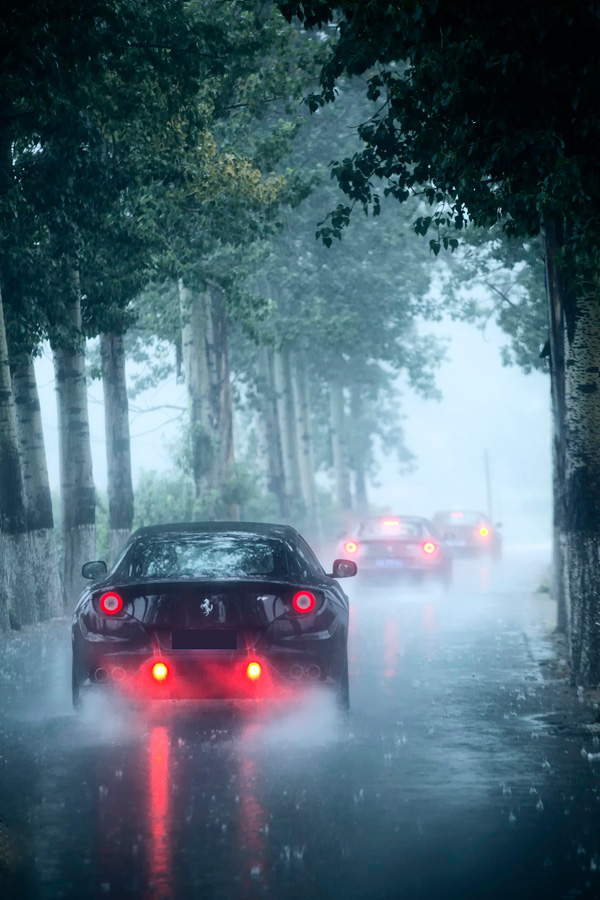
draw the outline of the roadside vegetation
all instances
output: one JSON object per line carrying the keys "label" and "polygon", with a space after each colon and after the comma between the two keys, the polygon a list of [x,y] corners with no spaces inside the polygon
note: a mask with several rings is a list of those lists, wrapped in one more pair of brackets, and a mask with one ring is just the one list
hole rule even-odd
{"label": "roadside vegetation", "polygon": [[[483,326],[493,317],[507,333],[506,361],[528,369],[547,366],[542,247],[535,227],[523,228],[511,237],[493,215],[481,216],[453,255],[437,255],[440,246],[456,247],[453,235],[432,244],[413,234],[441,224],[429,218],[430,188],[379,198],[388,177],[360,155],[365,139],[384,152],[366,125],[381,117],[381,101],[368,68],[336,74],[335,103],[316,103],[311,114],[303,99],[317,94],[331,57],[344,49],[330,23],[310,29],[272,4],[250,4],[237,0],[148,0],[143,9],[133,2],[51,2],[9,3],[0,16],[0,454],[0,628],[35,622],[71,609],[82,585],[81,564],[102,554],[113,559],[134,526],[168,520],[239,518],[293,521],[314,537],[341,529],[352,517],[367,511],[378,446],[390,448],[401,471],[413,462],[404,432],[399,382],[428,400],[439,397],[434,378],[445,348],[427,333],[427,323],[449,313]],[[139,391],[173,377],[184,383],[188,400],[169,476],[146,471],[133,491],[128,407]],[[54,363],[59,417],[60,495],[52,508],[33,362],[41,347],[50,345]],[[90,377],[103,380],[108,478],[106,497],[97,493],[92,474],[87,393]],[[337,182],[373,215],[350,218]]]}

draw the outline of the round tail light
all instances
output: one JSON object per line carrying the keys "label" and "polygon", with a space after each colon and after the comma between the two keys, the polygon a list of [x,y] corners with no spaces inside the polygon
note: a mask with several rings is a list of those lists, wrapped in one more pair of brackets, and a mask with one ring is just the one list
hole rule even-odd
{"label": "round tail light", "polygon": [[123,607],[123,601],[119,594],[112,592],[107,592],[100,597],[99,604],[102,611],[107,615],[114,615],[120,612]]}
{"label": "round tail light", "polygon": [[262,672],[261,667],[259,663],[255,661],[248,663],[246,671],[247,676],[251,681],[255,681],[259,679]]}
{"label": "round tail light", "polygon": [[345,543],[345,551],[349,553],[356,553],[358,549],[358,545],[357,542],[351,540]]}
{"label": "round tail light", "polygon": [[168,669],[166,665],[162,662],[158,662],[154,664],[152,670],[152,674],[155,680],[159,682],[164,682],[168,675]]}
{"label": "round tail light", "polygon": [[483,526],[479,529],[479,535],[484,538],[488,537],[489,535],[489,530],[487,527]]}
{"label": "round tail light", "polygon": [[307,613],[313,610],[316,604],[315,595],[307,591],[302,591],[295,594],[292,600],[292,603],[295,610],[300,613]]}
{"label": "round tail light", "polygon": [[431,554],[435,553],[436,549],[436,546],[434,542],[428,541],[423,544],[423,551],[427,554]]}

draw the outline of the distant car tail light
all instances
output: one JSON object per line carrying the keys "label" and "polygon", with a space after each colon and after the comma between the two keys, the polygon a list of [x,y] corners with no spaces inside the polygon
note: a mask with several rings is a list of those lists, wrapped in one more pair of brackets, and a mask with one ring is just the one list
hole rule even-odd
{"label": "distant car tail light", "polygon": [[384,519],[381,524],[384,526],[389,527],[399,527],[401,522],[397,519]]}
{"label": "distant car tail light", "polygon": [[165,681],[168,675],[168,667],[162,662],[158,662],[154,664],[152,670],[152,674],[154,679],[159,682]]}
{"label": "distant car tail light", "polygon": [[435,543],[431,541],[428,541],[423,544],[423,551],[427,554],[431,555],[431,554],[435,553],[437,548]]}
{"label": "distant car tail light", "polygon": [[358,550],[358,546],[357,542],[350,540],[345,543],[344,548],[346,552],[351,553],[356,553]]}
{"label": "distant car tail light", "polygon": [[483,526],[479,528],[479,535],[484,538],[487,538],[489,535],[489,529],[485,526]]}
{"label": "distant car tail light", "polygon": [[248,663],[246,671],[247,677],[252,681],[256,681],[261,677],[262,671],[261,667],[259,663],[255,661]]}
{"label": "distant car tail light", "polygon": [[303,613],[307,613],[313,610],[316,604],[316,597],[310,592],[306,591],[302,591],[295,594],[292,600],[292,605],[297,612]]}
{"label": "distant car tail light", "polygon": [[107,615],[114,615],[120,612],[123,607],[123,601],[119,594],[112,592],[107,592],[100,597],[99,604],[102,611]]}

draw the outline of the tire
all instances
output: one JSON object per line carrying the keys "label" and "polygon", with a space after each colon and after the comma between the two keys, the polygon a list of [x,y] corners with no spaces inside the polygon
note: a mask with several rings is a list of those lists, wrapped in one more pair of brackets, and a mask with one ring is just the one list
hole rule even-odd
{"label": "tire", "polygon": [[344,660],[341,678],[336,690],[336,704],[338,709],[345,712],[349,710],[350,706],[349,682],[348,661],[347,654]]}

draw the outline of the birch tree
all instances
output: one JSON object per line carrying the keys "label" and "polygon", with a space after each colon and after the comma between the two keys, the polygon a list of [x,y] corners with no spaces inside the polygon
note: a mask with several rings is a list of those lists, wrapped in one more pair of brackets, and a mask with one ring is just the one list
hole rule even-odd
{"label": "birch tree", "polygon": [[7,629],[10,620],[13,627],[34,623],[37,619],[35,572],[31,557],[31,546],[28,538],[25,499],[17,432],[17,425],[12,388],[1,292],[0,295],[0,564],[0,628]]}
{"label": "birch tree", "polygon": [[309,100],[313,109],[334,100],[336,80],[344,73],[367,74],[367,96],[379,102],[379,111],[358,129],[363,145],[354,157],[336,161],[333,171],[348,199],[319,231],[328,244],[340,236],[356,203],[377,213],[382,189],[402,202],[419,190],[432,207],[414,223],[418,234],[434,233],[429,242],[434,253],[457,246],[457,231],[468,225],[488,228],[498,222],[512,238],[543,234],[548,278],[550,364],[555,432],[555,483],[560,492],[554,507],[559,520],[555,577],[564,589],[573,680],[580,685],[600,684],[600,642],[595,623],[600,620],[600,596],[596,589],[600,574],[600,471],[594,442],[600,407],[600,352],[594,315],[600,268],[600,187],[597,175],[597,147],[600,136],[596,85],[600,72],[598,48],[600,22],[594,5],[533,2],[524,7],[513,0],[502,4],[456,2],[444,4],[375,2],[366,6],[354,0],[279,3],[288,16],[296,15],[310,29],[341,19],[340,37],[322,71],[321,92]]}
{"label": "birch tree", "polygon": [[126,367],[124,341],[123,336],[112,334],[100,334],[100,346],[105,417],[107,468],[107,481],[109,512],[109,538],[110,560],[114,562],[131,532],[133,523],[134,503],[131,462],[131,445],[129,423],[129,406],[126,381]]}

